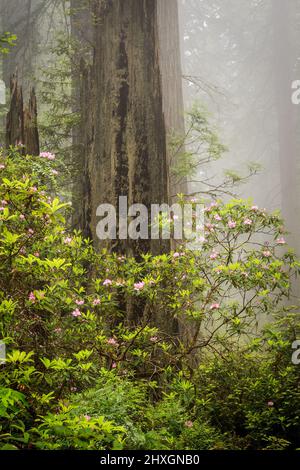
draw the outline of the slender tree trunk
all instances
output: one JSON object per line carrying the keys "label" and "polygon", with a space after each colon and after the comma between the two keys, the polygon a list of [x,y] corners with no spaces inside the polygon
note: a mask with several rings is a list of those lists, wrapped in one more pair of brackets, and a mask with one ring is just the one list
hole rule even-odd
{"label": "slender tree trunk", "polygon": [[37,102],[35,92],[33,88],[30,91],[30,95],[28,105],[24,110],[24,142],[25,148],[28,154],[35,155],[39,155],[40,151],[39,142],[39,138],[37,120]]}

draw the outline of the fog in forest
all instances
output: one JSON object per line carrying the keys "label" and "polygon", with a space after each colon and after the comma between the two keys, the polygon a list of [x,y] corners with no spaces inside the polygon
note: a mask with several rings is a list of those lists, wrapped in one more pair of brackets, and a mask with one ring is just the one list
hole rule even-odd
{"label": "fog in forest", "polygon": [[118,464],[114,451],[129,450],[121,464],[132,467],[131,450],[175,451],[172,458],[189,456],[186,450],[300,450],[300,325],[299,321],[300,223],[300,0],[0,0],[0,450],[109,450],[104,457],[96,452],[97,464]]}
{"label": "fog in forest", "polygon": [[[288,0],[283,9],[280,0],[179,0],[179,13],[182,68],[185,112],[189,111],[195,102],[205,107],[222,144],[228,148],[218,161],[199,167],[198,178],[217,185],[222,182],[226,172],[237,173],[232,178],[241,178],[241,185],[234,190],[235,194],[252,199],[260,206],[272,210],[281,207],[289,229],[292,233],[289,241],[299,250],[300,213],[298,139],[299,112],[297,106],[291,104],[292,83],[300,77],[300,71],[296,37],[300,27],[300,5],[298,0]],[[61,79],[44,73],[54,67],[61,58],[52,52],[55,47],[63,48],[63,34],[70,35],[71,31],[68,2],[57,0],[45,0],[15,1],[0,0],[1,30],[15,33],[18,38],[16,49],[2,61],[1,74],[8,90],[10,76],[16,69],[24,91],[34,84],[40,93],[38,100],[40,113],[47,107],[43,98],[49,95],[49,81]],[[91,39],[87,28],[79,27],[79,34],[88,43]],[[199,187],[195,181],[192,186],[193,191]],[[171,90],[174,77],[169,76]],[[284,94],[284,101],[279,97]]]}
{"label": "fog in forest", "polygon": [[[291,242],[299,251],[299,132],[299,108],[291,102],[293,81],[299,79],[299,53],[295,39],[299,33],[299,2],[295,0],[284,2],[268,0],[264,1],[232,0],[218,1],[186,0],[181,2],[180,12],[185,101],[186,107],[197,99],[204,103],[211,114],[224,144],[229,148],[222,160],[212,165],[206,176],[214,178],[226,169],[230,169],[243,175],[247,174],[247,165],[258,171],[240,189],[240,194],[244,197],[251,197],[259,205],[272,210],[280,207],[287,222],[287,226],[292,233]],[[284,3],[285,9],[279,9]],[[279,97],[284,94],[284,101]]]}

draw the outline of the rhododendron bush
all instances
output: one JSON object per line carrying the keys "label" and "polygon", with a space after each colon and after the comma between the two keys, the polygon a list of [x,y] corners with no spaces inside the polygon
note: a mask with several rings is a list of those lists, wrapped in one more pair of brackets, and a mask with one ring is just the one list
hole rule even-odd
{"label": "rhododendron bush", "polygon": [[[284,301],[289,297],[293,278],[299,270],[299,264],[286,245],[283,223],[278,213],[270,214],[247,201],[235,200],[228,203],[214,201],[205,208],[205,234],[200,251],[189,251],[180,245],[171,253],[158,256],[144,255],[140,261],[104,251],[96,253],[91,243],[78,232],[69,232],[67,222],[71,212],[70,204],[60,199],[56,187],[59,168],[53,153],[44,152],[35,157],[22,154],[18,147],[0,153],[0,335],[6,346],[7,360],[0,367],[0,448],[101,449],[142,448],[150,449],[269,448],[295,447],[299,441],[299,371],[290,361],[290,345],[297,328],[297,317]],[[171,334],[165,326],[169,323],[177,326],[178,335]],[[128,321],[128,306],[135,311],[135,323]],[[273,320],[272,326],[257,327]]]}

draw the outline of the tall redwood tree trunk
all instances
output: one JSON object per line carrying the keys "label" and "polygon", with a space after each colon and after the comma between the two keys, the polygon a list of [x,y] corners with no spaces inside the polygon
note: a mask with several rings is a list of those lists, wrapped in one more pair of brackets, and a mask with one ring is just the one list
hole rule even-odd
{"label": "tall redwood tree trunk", "polygon": [[91,61],[94,28],[93,23],[89,0],[70,0],[70,21],[71,27],[72,45],[74,49],[72,60],[72,111],[78,115],[78,123],[72,128],[72,166],[74,171],[73,176],[73,184],[72,197],[73,213],[72,224],[74,228],[82,228],[82,213],[81,208],[83,195],[85,190],[84,173],[85,160],[84,137],[82,134],[83,127],[82,118],[84,114],[85,101],[81,99],[81,88],[83,80],[86,78],[85,71],[88,65]]}
{"label": "tall redwood tree trunk", "polygon": [[[93,66],[86,78],[86,86],[83,92],[85,102],[85,116],[83,117],[86,153],[85,158],[85,192],[83,216],[83,226],[86,234],[90,235],[98,246],[104,245],[96,238],[96,227],[97,223],[96,210],[101,203],[110,203],[117,207],[119,196],[128,196],[128,205],[135,203],[142,203],[150,209],[151,204],[168,202],[168,185],[165,124],[164,120],[161,81],[159,62],[159,44],[157,24],[157,1],[151,0],[96,1],[95,12],[96,19],[95,34],[95,52]],[[137,256],[141,253],[150,251],[157,253],[169,249],[169,242],[158,240],[131,240],[116,240],[109,246],[115,250]]]}
{"label": "tall redwood tree trunk", "polygon": [[[299,188],[300,168],[298,131],[299,125],[299,106],[294,105],[291,100],[292,92],[292,83],[296,78],[297,51],[293,43],[293,31],[291,27],[295,18],[294,4],[277,0],[273,0],[272,5],[273,10],[274,40],[274,79],[278,124],[278,135],[280,166],[281,189],[282,205],[282,213],[286,223],[286,227],[290,234],[288,237],[289,244],[295,249],[298,256],[300,255],[300,243],[299,239],[300,227],[300,192]],[[299,279],[296,279],[293,286],[294,295],[300,296],[300,290]]]}
{"label": "tall redwood tree trunk", "polygon": [[176,161],[173,161],[170,145],[173,136],[182,138],[185,132],[183,90],[182,87],[182,71],[180,45],[180,40],[178,0],[158,0],[157,9],[157,17],[159,37],[159,50],[160,68],[162,79],[163,110],[167,136],[167,147],[169,178],[170,199],[173,200],[178,193],[187,194],[187,185],[185,177],[178,183],[172,176],[172,166],[176,166]]}

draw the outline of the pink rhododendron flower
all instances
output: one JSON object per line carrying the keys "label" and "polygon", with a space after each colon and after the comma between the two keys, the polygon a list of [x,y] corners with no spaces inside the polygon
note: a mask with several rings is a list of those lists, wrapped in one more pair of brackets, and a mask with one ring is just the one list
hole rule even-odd
{"label": "pink rhododendron flower", "polygon": [[40,253],[39,252],[35,252],[34,255],[36,257],[40,257]]}
{"label": "pink rhododendron flower", "polygon": [[173,258],[177,258],[181,255],[177,252],[176,252],[173,254]]}
{"label": "pink rhododendron flower", "polygon": [[216,310],[220,308],[220,304],[219,303],[215,303],[210,306],[210,310]]}
{"label": "pink rhododendron flower", "polygon": [[268,401],[267,405],[270,407],[273,407],[274,406],[274,402],[272,401]]}
{"label": "pink rhododendron flower", "polygon": [[72,316],[74,317],[78,317],[81,316],[81,313],[79,309],[77,308],[72,312]]}
{"label": "pink rhododendron flower", "polygon": [[116,368],[117,366],[116,362],[113,362],[112,364],[112,368]]}
{"label": "pink rhododendron flower", "polygon": [[28,233],[29,235],[33,235],[34,234],[34,230],[30,228],[29,230],[28,228]]}
{"label": "pink rhododendron flower", "polygon": [[143,289],[145,287],[145,283],[143,282],[139,282],[134,284],[134,289],[138,291]]}
{"label": "pink rhododendron flower", "polygon": [[236,226],[236,222],[231,220],[228,222],[228,227],[231,228],[235,228]]}
{"label": "pink rhododendron flower", "polygon": [[84,415],[84,419],[85,417],[86,421],[90,421],[91,420],[91,416],[87,415]]}
{"label": "pink rhododendron flower", "polygon": [[38,190],[36,186],[34,186],[30,188],[30,191],[33,192],[37,192]]}
{"label": "pink rhododendron flower", "polygon": [[214,219],[218,221],[221,221],[222,219],[222,218],[219,214],[215,214]]}
{"label": "pink rhododendron flower", "polygon": [[36,298],[33,292],[32,291],[29,295],[29,301],[32,301],[30,302],[35,303],[36,299]]}
{"label": "pink rhododendron flower", "polygon": [[189,420],[185,422],[185,426],[188,428],[192,428],[193,426],[193,422]]}
{"label": "pink rhododendron flower", "polygon": [[52,169],[52,174],[56,176],[60,173],[58,171],[54,169],[53,171]]}
{"label": "pink rhododendron flower", "polygon": [[158,337],[156,336],[152,336],[154,337],[150,337],[150,341],[153,342],[157,342],[158,341]]}
{"label": "pink rhododendron flower", "polygon": [[4,207],[5,206],[9,203],[5,200],[2,200],[1,203]]}
{"label": "pink rhododendron flower", "polygon": [[4,207],[0,207],[0,211],[4,211],[6,209]]}
{"label": "pink rhododendron flower", "polygon": [[109,338],[107,341],[107,343],[111,345],[116,346],[118,345],[117,341],[113,338]]}
{"label": "pink rhododendron flower", "polygon": [[70,244],[72,242],[72,238],[70,237],[66,237],[64,240],[64,244]]}
{"label": "pink rhododendron flower", "polygon": [[210,256],[210,259],[215,260],[219,255],[220,254],[216,252],[212,252]]}
{"label": "pink rhododendron flower", "polygon": [[264,253],[262,253],[264,257],[271,257],[272,255],[270,251],[268,250],[264,251],[262,252]]}
{"label": "pink rhododendron flower", "polygon": [[277,244],[283,245],[286,244],[286,240],[282,237],[276,240]]}
{"label": "pink rhododendron flower", "polygon": [[256,205],[253,205],[251,208],[252,211],[258,211],[259,209],[260,208]]}
{"label": "pink rhododendron flower", "polygon": [[205,227],[208,231],[213,232],[214,230],[215,225],[210,223],[206,223],[208,224],[205,224]]}
{"label": "pink rhododendron flower", "polygon": [[53,154],[49,152],[41,152],[39,156],[42,158],[45,158],[49,160],[55,160],[55,154]]}
{"label": "pink rhododendron flower", "polygon": [[106,279],[103,283],[104,286],[112,285],[112,281],[110,279]]}
{"label": "pink rhododendron flower", "polygon": [[5,169],[5,165],[4,164],[0,164],[0,170]]}
{"label": "pink rhododendron flower", "polygon": [[24,214],[20,214],[19,218],[20,220],[24,220],[25,218]]}
{"label": "pink rhododendron flower", "polygon": [[77,300],[74,302],[78,305],[84,305],[84,300]]}
{"label": "pink rhododendron flower", "polygon": [[251,219],[247,218],[244,220],[244,225],[252,225],[252,223],[253,223]]}
{"label": "pink rhododendron flower", "polygon": [[101,300],[99,299],[94,299],[93,302],[94,307],[95,306],[100,304],[101,302]]}

